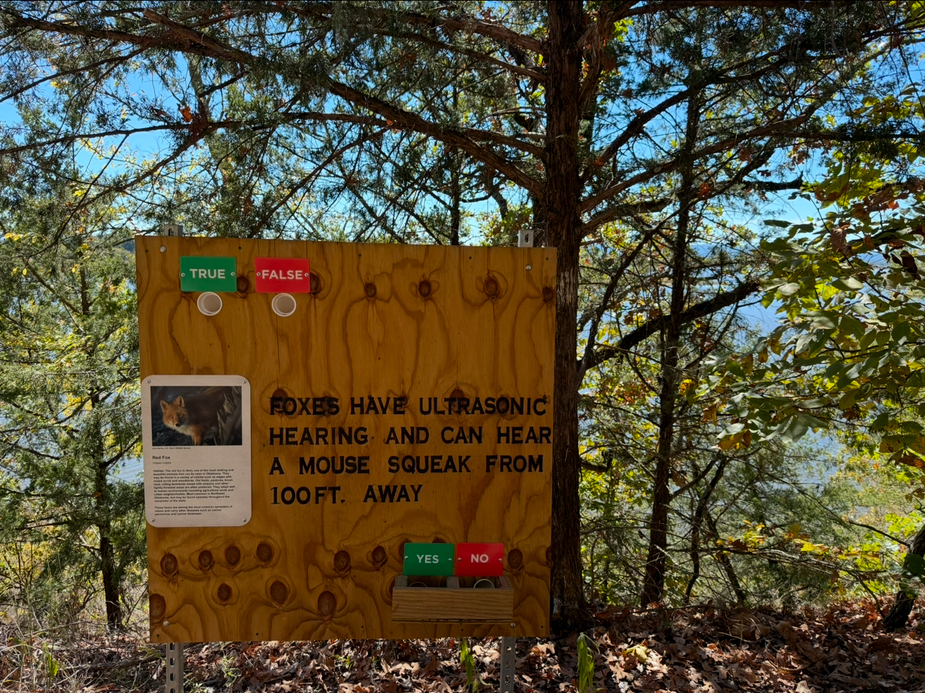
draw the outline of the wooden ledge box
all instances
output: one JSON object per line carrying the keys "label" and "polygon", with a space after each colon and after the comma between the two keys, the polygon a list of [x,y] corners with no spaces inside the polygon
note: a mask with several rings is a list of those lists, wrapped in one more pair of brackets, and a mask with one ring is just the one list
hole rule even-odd
{"label": "wooden ledge box", "polygon": [[463,578],[463,585],[457,576],[446,577],[446,586],[408,586],[408,576],[399,574],[396,578],[392,596],[392,620],[398,622],[507,622],[513,620],[513,589],[505,577],[481,578],[493,582],[494,588],[482,588],[473,586],[476,581],[470,578]]}

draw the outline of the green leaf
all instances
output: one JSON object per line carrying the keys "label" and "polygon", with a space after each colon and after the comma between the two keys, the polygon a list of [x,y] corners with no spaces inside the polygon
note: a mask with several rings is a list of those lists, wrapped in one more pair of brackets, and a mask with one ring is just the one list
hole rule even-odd
{"label": "green leaf", "polygon": [[925,387],[925,369],[920,369],[915,371],[906,379],[905,386],[910,389],[917,388],[921,388]]}
{"label": "green leaf", "polygon": [[908,341],[912,331],[910,323],[906,321],[903,321],[896,324],[892,331],[891,336],[893,341],[900,345]]}
{"label": "green leaf", "polygon": [[839,324],[839,329],[845,333],[860,338],[867,333],[867,328],[859,319],[847,314],[845,314],[840,317]]}

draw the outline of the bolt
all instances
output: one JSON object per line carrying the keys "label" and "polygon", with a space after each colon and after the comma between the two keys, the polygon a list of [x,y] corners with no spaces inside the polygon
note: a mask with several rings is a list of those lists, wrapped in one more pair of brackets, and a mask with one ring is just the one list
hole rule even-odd
{"label": "bolt", "polygon": [[161,246],[160,248],[160,252],[165,253],[167,252],[167,247],[165,246]]}
{"label": "bolt", "polygon": [[162,625],[165,627],[169,626],[170,624],[170,622],[168,621],[164,621]]}

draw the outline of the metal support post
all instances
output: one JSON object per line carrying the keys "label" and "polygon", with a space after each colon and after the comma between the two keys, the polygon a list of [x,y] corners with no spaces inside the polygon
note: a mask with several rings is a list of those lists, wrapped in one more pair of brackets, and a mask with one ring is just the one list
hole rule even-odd
{"label": "metal support post", "polygon": [[519,233],[518,243],[518,247],[533,247],[533,228],[529,229],[521,229]]}
{"label": "metal support post", "polygon": [[500,693],[513,693],[514,689],[515,664],[516,652],[516,637],[510,636],[503,636],[501,639],[501,660],[500,683]]}
{"label": "metal support post", "polygon": [[[516,648],[516,637],[510,636],[502,636],[501,641],[500,693],[513,693],[514,687]],[[520,229],[518,240],[518,247],[525,248],[534,248],[534,236],[533,229]],[[511,623],[511,628],[515,627],[516,623]],[[527,265],[528,271],[531,266]]]}
{"label": "metal support post", "polygon": [[184,681],[184,664],[183,643],[168,643],[166,646],[166,676],[165,689],[166,693],[183,693]]}

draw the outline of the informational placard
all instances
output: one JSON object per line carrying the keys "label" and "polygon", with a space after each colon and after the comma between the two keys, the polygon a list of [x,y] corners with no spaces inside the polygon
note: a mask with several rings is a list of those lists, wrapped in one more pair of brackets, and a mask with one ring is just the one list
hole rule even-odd
{"label": "informational placard", "polygon": [[160,527],[202,527],[241,526],[251,519],[251,464],[250,387],[247,380],[239,376],[162,376],[146,377],[142,387],[142,409],[146,515],[148,523]]}
{"label": "informational placard", "polygon": [[[148,516],[149,592],[152,642],[473,636],[544,636],[548,633],[554,379],[555,250],[544,248],[469,248],[157,237],[136,238],[142,375],[146,401],[145,463],[151,470]],[[181,512],[193,493],[225,496],[235,481],[199,476],[154,476],[165,454],[193,465],[215,451],[227,469],[238,468],[237,447],[217,444],[205,398],[210,387],[229,386],[242,379],[241,394],[251,408],[241,425],[249,434],[250,520],[241,523],[236,500],[220,525]],[[234,258],[236,290],[222,294],[214,315],[200,310],[198,292],[183,290],[180,258]],[[310,267],[310,293],[292,293],[287,311],[272,307],[281,294],[258,290],[258,259],[302,259],[300,263],[270,262],[279,271]],[[406,548],[418,545],[422,576],[407,575]],[[158,425],[179,438],[157,438]],[[229,378],[201,384],[184,378]],[[165,489],[183,498],[164,500]],[[190,418],[173,417],[182,408]]]}

